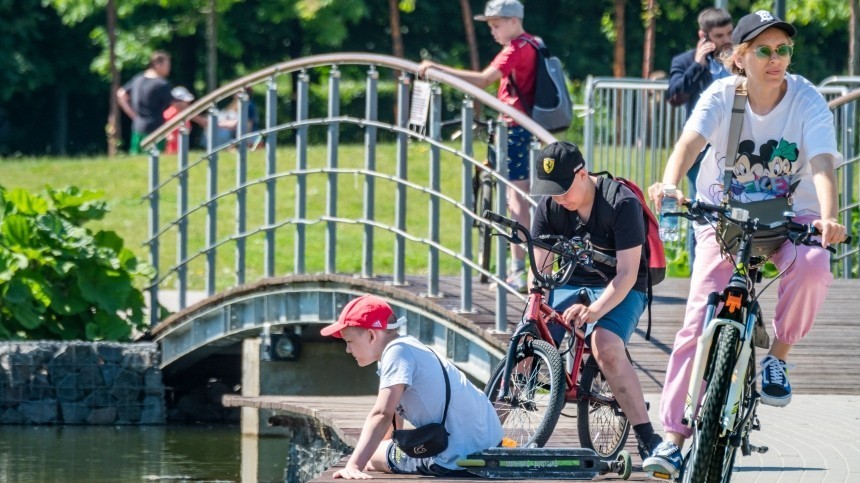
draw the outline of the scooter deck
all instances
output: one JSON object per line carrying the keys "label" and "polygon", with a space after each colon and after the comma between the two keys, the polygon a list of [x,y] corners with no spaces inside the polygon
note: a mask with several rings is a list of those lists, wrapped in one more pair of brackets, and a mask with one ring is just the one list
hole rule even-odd
{"label": "scooter deck", "polygon": [[470,473],[480,477],[492,479],[522,478],[527,479],[556,479],[589,480],[609,471],[609,464],[598,456],[593,450],[578,448],[492,448],[476,453],[470,454],[467,458],[458,460],[457,464]]}

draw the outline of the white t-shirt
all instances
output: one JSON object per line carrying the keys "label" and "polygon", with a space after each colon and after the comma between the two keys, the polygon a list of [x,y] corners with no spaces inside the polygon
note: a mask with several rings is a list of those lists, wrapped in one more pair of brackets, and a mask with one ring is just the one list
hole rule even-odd
{"label": "white t-shirt", "polygon": [[[771,198],[792,196],[794,211],[799,215],[820,215],[820,208],[812,178],[810,159],[825,152],[836,156],[836,166],[842,165],[843,159],[837,148],[833,116],[824,99],[810,82],[798,75],[786,74],[787,90],[784,97],[770,113],[762,116],[753,113],[747,102],[731,188],[733,198],[743,202],[757,201]],[[702,95],[685,126],[685,130],[692,130],[702,135],[711,146],[702,162],[696,185],[698,199],[715,205],[723,201],[723,181],[728,133],[737,75],[713,82]]]}
{"label": "white t-shirt", "polygon": [[[440,362],[431,350],[412,336],[402,336],[388,344],[383,352],[378,368],[380,379],[380,389],[399,384],[407,385],[397,409],[399,415],[416,427],[428,424],[441,422],[445,403],[445,382]],[[486,396],[472,384],[460,370],[450,362],[443,358],[450,384],[451,396],[445,427],[449,434],[449,447],[434,458],[435,463],[449,469],[457,469],[456,460],[472,453],[496,446],[502,441],[503,433],[499,417]]]}

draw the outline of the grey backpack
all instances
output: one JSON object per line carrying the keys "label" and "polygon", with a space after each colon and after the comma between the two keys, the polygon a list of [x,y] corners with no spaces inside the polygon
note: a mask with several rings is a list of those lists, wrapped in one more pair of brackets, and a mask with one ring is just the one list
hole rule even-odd
{"label": "grey backpack", "polygon": [[[565,76],[560,60],[556,57],[550,55],[548,50],[542,39],[538,37],[530,38],[523,36],[522,38],[537,50],[537,58],[534,105],[528,106],[528,113],[532,119],[548,131],[564,131],[569,127],[572,121],[572,102],[566,85]],[[519,95],[519,90],[514,83],[515,88]]]}

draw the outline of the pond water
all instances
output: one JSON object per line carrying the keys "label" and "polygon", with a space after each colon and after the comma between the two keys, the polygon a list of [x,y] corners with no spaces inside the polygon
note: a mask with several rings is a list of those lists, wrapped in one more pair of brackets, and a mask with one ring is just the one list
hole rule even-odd
{"label": "pond water", "polygon": [[242,436],[238,426],[122,426],[110,427],[78,426],[8,426],[0,426],[0,482],[47,482],[51,481],[80,482],[184,481],[203,482],[257,481],[266,482],[285,482],[290,442],[286,437],[260,437]]}

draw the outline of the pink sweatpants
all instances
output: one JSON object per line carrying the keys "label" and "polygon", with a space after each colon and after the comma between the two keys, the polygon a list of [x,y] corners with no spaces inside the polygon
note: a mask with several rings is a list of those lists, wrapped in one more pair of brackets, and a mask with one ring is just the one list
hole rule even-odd
{"label": "pink sweatpants", "polygon": [[[667,369],[661,404],[660,417],[665,430],[679,433],[689,438],[691,431],[682,422],[693,359],[695,355],[697,338],[702,333],[708,295],[715,291],[721,292],[725,287],[733,271],[731,262],[721,257],[719,247],[713,229],[697,232],[696,254],[683,328],[677,333]],[[830,269],[830,253],[821,247],[797,246],[797,257],[795,261],[795,246],[786,242],[770,260],[781,271],[794,262],[778,282],[777,303],[773,326],[776,339],[787,344],[795,344],[808,333],[814,323],[815,316],[822,304],[833,279]]]}

